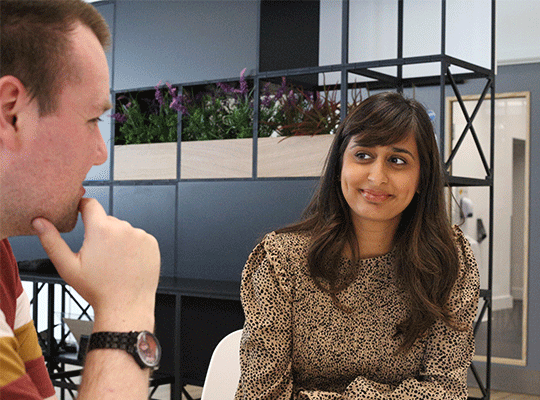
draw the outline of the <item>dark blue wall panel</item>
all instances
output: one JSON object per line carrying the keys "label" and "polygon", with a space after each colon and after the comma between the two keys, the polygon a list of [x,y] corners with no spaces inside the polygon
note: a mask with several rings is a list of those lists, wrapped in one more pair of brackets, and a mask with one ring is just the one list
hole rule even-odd
{"label": "dark blue wall panel", "polygon": [[246,67],[248,74],[256,68],[257,28],[258,2],[254,0],[196,1],[129,1],[116,1],[116,22],[114,44],[115,57],[113,90],[124,90],[157,85],[159,81],[175,83],[192,82],[215,79],[238,78],[242,69]]}
{"label": "dark blue wall panel", "polygon": [[115,186],[113,190],[113,215],[118,218],[128,221],[135,227],[143,229],[154,236],[159,242],[161,254],[161,275],[174,276],[175,222],[175,186],[149,185],[143,186]]}
{"label": "dark blue wall panel", "polygon": [[298,219],[310,199],[317,181],[316,180],[257,180],[245,181],[179,182],[178,223],[178,257],[177,276],[182,277],[239,281],[243,267],[249,254],[258,241],[264,234]]}

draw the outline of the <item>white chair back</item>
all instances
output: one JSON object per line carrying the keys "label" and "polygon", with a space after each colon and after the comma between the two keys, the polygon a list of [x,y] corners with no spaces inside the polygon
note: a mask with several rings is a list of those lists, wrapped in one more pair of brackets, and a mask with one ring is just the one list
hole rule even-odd
{"label": "white chair back", "polygon": [[202,392],[201,400],[233,400],[238,384],[240,376],[240,364],[239,353],[242,330],[238,330],[229,334],[220,341],[214,350],[209,365]]}

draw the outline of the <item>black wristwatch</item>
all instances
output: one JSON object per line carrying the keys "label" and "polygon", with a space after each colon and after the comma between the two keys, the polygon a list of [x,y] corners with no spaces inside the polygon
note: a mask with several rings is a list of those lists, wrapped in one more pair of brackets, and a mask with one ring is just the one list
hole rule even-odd
{"label": "black wristwatch", "polygon": [[158,369],[161,356],[161,347],[157,338],[151,332],[145,331],[137,332],[134,331],[130,332],[96,332],[91,334],[88,345],[87,352],[96,349],[119,349],[124,350],[133,356],[135,360],[141,368],[150,368],[154,370]]}

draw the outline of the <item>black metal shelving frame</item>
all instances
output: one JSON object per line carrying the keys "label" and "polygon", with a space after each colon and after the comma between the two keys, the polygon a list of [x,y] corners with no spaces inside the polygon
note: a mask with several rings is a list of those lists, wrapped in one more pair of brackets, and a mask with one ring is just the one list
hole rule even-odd
{"label": "black metal shelving frame", "polygon": [[[255,93],[258,93],[259,80],[278,77],[333,72],[341,72],[341,104],[347,104],[349,84],[349,73],[372,79],[371,81],[355,83],[356,87],[365,86],[372,90],[394,89],[402,93],[405,87],[432,86],[440,86],[440,114],[439,143],[441,155],[445,156],[446,110],[446,85],[451,86],[467,123],[465,128],[446,161],[445,166],[449,187],[478,186],[489,187],[489,208],[488,287],[480,290],[480,298],[483,302],[481,310],[474,328],[475,335],[487,311],[486,370],[483,380],[474,362],[470,366],[483,397],[469,397],[469,399],[490,400],[491,370],[492,293],[493,269],[493,237],[494,167],[495,71],[496,62],[495,55],[495,46],[496,0],[491,0],[491,69],[482,67],[446,54],[446,0],[441,0],[441,54],[412,57],[403,57],[404,0],[397,0],[398,12],[398,40],[397,57],[393,59],[349,63],[349,0],[342,0],[342,45],[341,64],[276,71],[257,72],[255,79]],[[472,135],[486,173],[485,179],[481,179],[451,175],[452,162],[467,134]],[[474,128],[474,119],[484,101],[490,101],[490,154],[488,162]],[[471,79],[485,79],[485,86],[473,112],[469,115],[462,98],[458,84]],[[405,78],[403,74],[403,66],[416,65],[428,63],[440,63],[440,75]],[[384,67],[396,67],[396,74],[392,76],[375,70]],[[254,158],[253,176],[256,177],[256,140],[254,140]],[[467,71],[454,74],[450,71],[452,66],[459,67]],[[347,110],[343,106],[341,118],[345,118]],[[254,126],[254,139],[257,137],[257,126]],[[489,91],[492,95],[486,100]]]}
{"label": "black metal shelving frame", "polygon": [[[481,186],[489,188],[489,210],[488,284],[487,288],[482,288],[480,295],[483,305],[475,327],[475,334],[483,318],[487,312],[487,325],[485,377],[481,376],[474,362],[470,367],[483,397],[470,397],[470,399],[490,400],[491,372],[491,358],[493,251],[494,148],[495,88],[495,46],[496,0],[491,1],[491,22],[491,68],[482,67],[446,54],[446,43],[447,31],[446,18],[447,4],[446,0],[441,0],[441,50],[439,54],[411,57],[403,57],[404,4],[406,0],[396,0],[398,10],[397,33],[397,51],[396,58],[380,60],[349,63],[349,12],[350,0],[342,0],[341,63],[332,65],[267,71],[260,71],[258,61],[255,73],[246,78],[253,80],[254,93],[260,93],[261,80],[336,72],[341,73],[341,83],[338,87],[341,98],[341,104],[346,104],[348,99],[348,90],[353,87],[349,81],[349,74],[355,75],[370,79],[370,81],[355,83],[355,87],[365,87],[371,90],[396,90],[402,93],[405,88],[425,86],[440,86],[440,110],[439,143],[441,155],[445,156],[446,108],[447,86],[451,87],[466,120],[467,125],[445,163],[449,187],[470,186]],[[466,134],[471,134],[479,152],[486,174],[484,179],[456,176],[451,175],[452,162]],[[181,151],[181,119],[179,115],[178,124],[177,179],[168,180],[114,180],[114,146],[111,146],[110,159],[110,179],[100,181],[85,181],[86,186],[108,186],[110,190],[109,205],[112,211],[114,186],[139,185],[175,185],[177,190],[179,181],[191,181],[180,176]],[[489,161],[485,156],[474,128],[474,119],[483,101],[489,101],[491,110]],[[460,93],[459,84],[472,79],[485,80],[484,89],[472,114],[467,112]],[[292,178],[258,178],[257,173],[257,152],[259,96],[255,95],[254,100],[253,148],[252,178],[235,178],[226,180],[269,180],[304,179],[317,180],[317,177]],[[403,73],[404,67],[418,65],[436,63],[440,65],[440,75],[405,77]],[[211,84],[219,80],[204,81],[172,84],[181,91],[182,87]],[[111,92],[114,104],[118,93],[152,90],[152,86]],[[395,67],[395,74],[382,73],[376,69]],[[257,41],[260,44],[260,8],[259,6]],[[451,67],[461,68],[467,72],[451,73]],[[111,125],[111,137],[114,144],[114,124]],[[343,106],[341,116],[343,120],[347,110]],[[218,181],[223,179],[204,179],[204,181]],[[257,60],[259,60],[259,46],[257,46]],[[101,3],[115,4],[114,0]],[[234,79],[223,79],[219,82],[226,82]]]}

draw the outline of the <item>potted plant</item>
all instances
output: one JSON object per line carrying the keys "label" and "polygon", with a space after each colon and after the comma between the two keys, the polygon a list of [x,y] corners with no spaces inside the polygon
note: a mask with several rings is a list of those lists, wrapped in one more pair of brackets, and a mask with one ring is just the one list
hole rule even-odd
{"label": "potted plant", "polygon": [[111,115],[115,121],[114,176],[115,180],[162,179],[176,179],[177,132],[178,112],[170,107],[172,100],[171,86],[166,90],[162,89],[161,82],[154,87],[154,97],[149,99],[147,92],[123,95],[117,98],[117,112]]}
{"label": "potted plant", "polygon": [[[113,116],[118,125],[115,137],[115,179],[176,179],[177,130],[179,116],[182,124],[180,148],[180,176],[184,179],[252,177],[253,123],[253,90],[246,79],[244,68],[236,84],[219,82],[215,84],[186,88],[180,93],[177,88],[167,83],[163,88],[160,83],[154,89],[154,97],[144,102],[135,95],[118,97],[117,112]],[[290,176],[315,176],[320,174],[334,132],[340,122],[340,103],[337,99],[338,90],[325,87],[322,92],[311,92],[287,83],[283,77],[280,86],[267,81],[260,94],[258,144],[258,177]],[[360,92],[356,90],[350,107],[358,102]]]}
{"label": "potted plant", "polygon": [[245,78],[246,68],[240,72],[240,78],[237,84],[233,84],[220,82],[202,87],[185,89],[182,96],[173,94],[174,108],[182,114],[181,153],[181,172],[180,176],[184,179],[229,178],[252,177],[253,121],[253,90]]}
{"label": "potted plant", "polygon": [[[340,113],[341,107],[337,87],[331,88],[323,84],[323,92],[313,91],[305,91],[301,88],[286,84],[286,79],[282,78],[281,86],[272,89],[269,83],[265,84],[261,98],[259,139],[258,146],[258,177],[317,176],[321,173],[334,133],[340,122]],[[352,100],[348,106],[353,107],[358,104],[361,99],[361,92],[355,89],[352,94]]]}
{"label": "potted plant", "polygon": [[161,88],[161,82],[155,88],[154,99],[147,100],[144,105],[137,95],[120,96],[117,103],[117,112],[112,115],[118,126],[115,137],[115,179],[176,179],[177,132],[178,116],[182,117],[181,158],[181,177],[185,179],[202,178],[251,177],[252,160],[253,91],[249,89],[243,69],[237,87],[227,83],[219,82],[196,90],[184,89],[183,93],[168,83]]}

